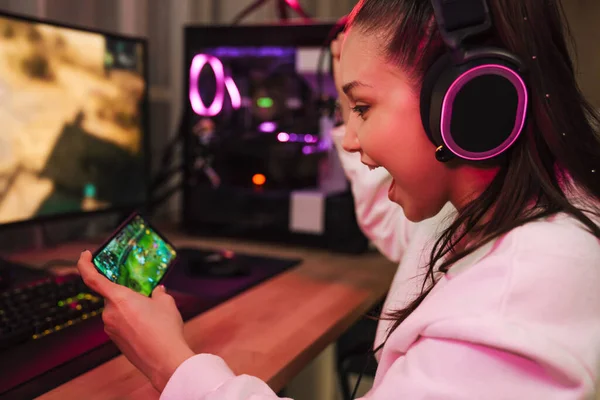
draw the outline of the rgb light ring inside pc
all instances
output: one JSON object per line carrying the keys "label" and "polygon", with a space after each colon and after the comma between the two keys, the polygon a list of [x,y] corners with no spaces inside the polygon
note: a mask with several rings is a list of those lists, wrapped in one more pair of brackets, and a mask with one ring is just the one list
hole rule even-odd
{"label": "rgb light ring inside pc", "polygon": [[0,121],[3,127],[0,137],[0,225],[89,213],[119,210],[125,211],[145,205],[148,199],[147,178],[148,165],[147,44],[144,39],[127,37],[0,13]]}

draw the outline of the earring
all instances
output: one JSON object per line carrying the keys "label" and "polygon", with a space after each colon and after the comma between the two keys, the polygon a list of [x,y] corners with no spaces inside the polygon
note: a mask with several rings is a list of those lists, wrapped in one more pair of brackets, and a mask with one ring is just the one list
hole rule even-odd
{"label": "earring", "polygon": [[441,145],[436,149],[435,154],[436,160],[444,163],[450,161],[453,157],[453,155],[445,146]]}

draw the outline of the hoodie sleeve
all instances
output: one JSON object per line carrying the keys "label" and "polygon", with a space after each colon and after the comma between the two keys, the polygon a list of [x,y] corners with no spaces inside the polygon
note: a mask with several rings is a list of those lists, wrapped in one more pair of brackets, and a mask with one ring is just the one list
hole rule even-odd
{"label": "hoodie sleeve", "polygon": [[266,383],[258,378],[247,375],[235,375],[222,358],[209,354],[199,354],[190,358],[180,365],[168,382],[159,400],[271,400],[280,399]]}

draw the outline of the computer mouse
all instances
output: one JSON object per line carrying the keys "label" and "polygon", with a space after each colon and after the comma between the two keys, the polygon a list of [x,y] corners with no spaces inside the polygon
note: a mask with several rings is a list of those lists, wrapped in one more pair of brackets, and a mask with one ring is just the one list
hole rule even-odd
{"label": "computer mouse", "polygon": [[238,261],[235,253],[230,250],[219,250],[204,257],[197,273],[209,277],[235,277],[245,275],[247,274],[247,270]]}
{"label": "computer mouse", "polygon": [[190,275],[195,277],[220,278],[238,277],[248,275],[248,268],[244,267],[233,251],[224,249],[212,251],[207,251],[192,249],[179,250],[179,252],[187,266],[187,270]]}

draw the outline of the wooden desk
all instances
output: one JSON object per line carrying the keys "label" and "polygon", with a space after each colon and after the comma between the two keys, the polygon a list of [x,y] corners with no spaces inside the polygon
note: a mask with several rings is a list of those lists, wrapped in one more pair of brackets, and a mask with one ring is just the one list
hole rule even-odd
{"label": "wooden desk", "polygon": [[[377,253],[361,255],[340,255],[325,251],[229,241],[192,239],[169,233],[176,246],[226,247],[235,251],[286,257],[300,257],[305,260],[300,266],[277,276],[188,321],[185,326],[185,336],[193,350],[198,353],[205,352],[222,356],[236,374],[250,374],[266,381],[273,390],[279,391],[312,360],[382,298],[388,289],[397,266]],[[144,376],[122,355],[41,396],[42,400],[84,399],[157,399],[159,395]],[[40,264],[50,259],[76,259],[82,250],[96,246],[78,243],[39,253],[12,257],[17,260]]]}

